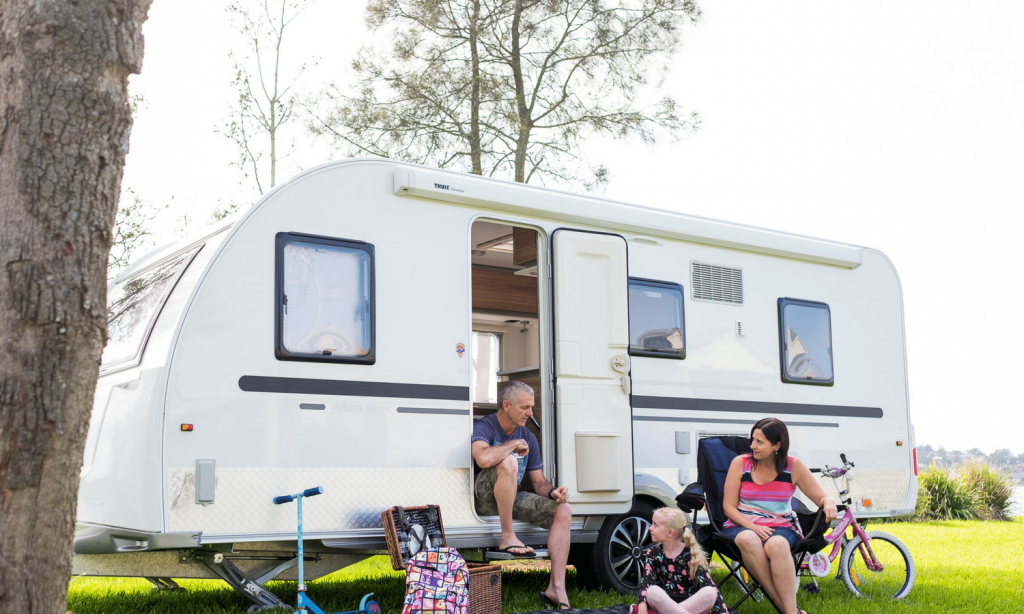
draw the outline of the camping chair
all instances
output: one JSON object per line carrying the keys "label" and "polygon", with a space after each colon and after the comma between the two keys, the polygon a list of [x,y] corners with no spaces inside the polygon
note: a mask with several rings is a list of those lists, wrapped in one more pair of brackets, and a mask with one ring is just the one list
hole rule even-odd
{"label": "camping chair", "polygon": [[[750,439],[739,437],[718,437],[699,440],[697,453],[698,482],[688,485],[676,499],[678,507],[691,515],[694,533],[698,541],[711,558],[716,552],[731,570],[722,583],[735,576],[744,590],[744,594],[729,610],[734,610],[748,598],[752,597],[760,588],[759,582],[749,573],[750,581],[746,582],[738,575],[743,567],[742,557],[739,548],[721,534],[726,518],[723,507],[724,485],[730,464],[736,456],[750,452]],[[794,558],[795,568],[799,568],[805,557],[819,551],[825,546],[824,533],[828,526],[823,511],[811,512],[795,497],[793,502],[804,536],[791,549]],[[697,525],[695,511],[707,506],[708,525]],[[776,609],[781,611],[768,594],[762,591]],[[731,566],[725,559],[740,563]]]}

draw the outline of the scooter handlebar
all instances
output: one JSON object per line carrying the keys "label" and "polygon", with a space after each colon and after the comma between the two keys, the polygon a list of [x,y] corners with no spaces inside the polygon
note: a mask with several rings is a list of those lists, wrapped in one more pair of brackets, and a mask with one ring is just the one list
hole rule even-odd
{"label": "scooter handlebar", "polygon": [[319,495],[324,493],[322,486],[307,489],[299,494],[278,496],[273,499],[273,502],[278,505],[290,502],[299,497],[309,497]]}

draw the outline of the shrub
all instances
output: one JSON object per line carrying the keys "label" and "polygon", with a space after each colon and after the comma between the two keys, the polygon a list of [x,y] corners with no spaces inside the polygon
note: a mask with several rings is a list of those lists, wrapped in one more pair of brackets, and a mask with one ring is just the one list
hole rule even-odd
{"label": "shrub", "polygon": [[984,518],[987,512],[977,491],[962,481],[956,474],[933,461],[927,470],[919,473],[919,493],[917,511],[918,517],[925,520],[943,519],[950,520],[970,520]]}
{"label": "shrub", "polygon": [[997,469],[982,461],[971,460],[964,463],[958,470],[958,475],[961,481],[977,493],[986,517],[993,520],[1009,520],[1010,499],[1013,494],[1014,481],[1009,470],[1003,469]]}

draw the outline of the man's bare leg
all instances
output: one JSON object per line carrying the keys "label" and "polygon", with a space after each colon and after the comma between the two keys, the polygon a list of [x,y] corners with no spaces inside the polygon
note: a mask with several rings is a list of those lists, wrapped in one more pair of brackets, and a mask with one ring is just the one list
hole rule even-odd
{"label": "man's bare leg", "polygon": [[499,513],[501,532],[501,540],[499,549],[504,549],[510,547],[521,546],[513,549],[512,554],[524,554],[532,552],[532,548],[523,545],[522,541],[517,538],[513,528],[513,506],[517,492],[518,462],[514,455],[509,455],[497,466],[496,479],[494,487],[494,494]]}
{"label": "man's bare leg", "polygon": [[572,516],[571,506],[566,502],[558,506],[555,518],[549,533],[548,547],[551,565],[549,584],[545,591],[546,595],[557,603],[569,603],[566,591],[565,582],[566,565],[570,547],[570,527]]}

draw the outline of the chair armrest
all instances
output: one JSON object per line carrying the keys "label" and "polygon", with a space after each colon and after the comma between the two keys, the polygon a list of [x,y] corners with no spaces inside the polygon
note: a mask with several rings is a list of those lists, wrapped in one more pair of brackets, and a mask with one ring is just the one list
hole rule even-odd
{"label": "chair armrest", "polygon": [[687,486],[682,494],[678,495],[675,499],[678,507],[683,511],[687,513],[691,513],[704,508],[705,500],[702,487],[698,484],[694,483]]}

